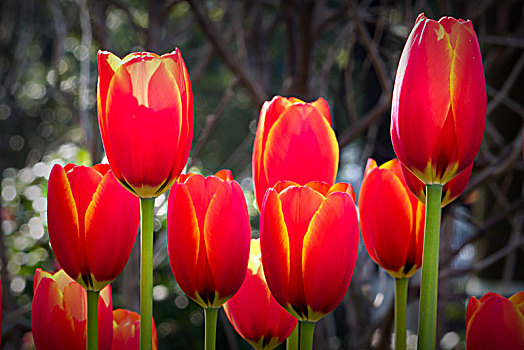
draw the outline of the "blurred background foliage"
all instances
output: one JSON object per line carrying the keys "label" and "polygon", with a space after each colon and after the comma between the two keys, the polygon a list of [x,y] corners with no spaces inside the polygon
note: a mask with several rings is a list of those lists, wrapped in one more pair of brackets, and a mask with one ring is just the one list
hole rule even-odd
{"label": "blurred background foliage", "polygon": [[[0,5],[0,170],[1,192],[0,270],[4,301],[3,349],[30,348],[30,319],[33,273],[38,266],[52,272],[58,268],[49,245],[46,224],[46,186],[51,167],[56,163],[94,164],[104,159],[96,115],[97,50],[109,50],[122,57],[129,52],[143,50],[164,53],[180,47],[190,73],[194,91],[195,132],[188,170],[208,175],[224,168],[231,168],[246,193],[255,238],[258,234],[258,212],[252,200],[251,153],[261,103],[277,94],[312,100],[322,95],[329,103],[341,153],[338,181],[349,181],[358,190],[367,157],[373,157],[380,164],[394,157],[389,134],[391,93],[399,56],[417,15],[421,12],[436,20],[444,15],[471,19],[477,32],[484,61],[488,99],[488,118],[484,140],[466,193],[443,211],[439,305],[438,345],[443,349],[463,349],[466,298],[492,290],[507,296],[524,289],[524,213],[522,143],[524,108],[524,2],[520,0],[418,0],[414,1],[256,0],[249,1],[157,0],[1,0]],[[373,263],[361,247],[350,291],[338,310],[318,323],[315,341],[318,349],[389,349],[393,314],[393,280]],[[202,349],[203,311],[184,296],[172,276],[166,254],[166,196],[156,200],[154,275],[154,314],[162,349]],[[124,273],[113,283],[114,306],[138,310],[138,251],[136,245]],[[221,311],[219,319],[218,349],[247,349],[247,345],[234,331]],[[416,332],[419,277],[411,279],[408,330]]]}

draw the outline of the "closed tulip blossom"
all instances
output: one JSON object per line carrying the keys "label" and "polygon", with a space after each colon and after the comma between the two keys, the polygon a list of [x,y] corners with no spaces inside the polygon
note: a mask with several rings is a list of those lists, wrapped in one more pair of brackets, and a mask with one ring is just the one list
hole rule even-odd
{"label": "closed tulip blossom", "polygon": [[260,235],[263,269],[270,290],[275,298],[283,307],[300,321],[301,349],[310,349],[312,345],[314,323],[328,314],[338,306],[346,294],[356,262],[358,247],[358,221],[351,186],[335,186],[335,192],[329,186],[299,185],[283,186],[280,192],[278,183],[274,188],[268,189],[262,206]]}
{"label": "closed tulip blossom", "polygon": [[493,349],[520,350],[524,349],[524,292],[519,292],[507,299],[496,293],[487,293],[479,301],[476,297],[471,297],[467,306],[466,333],[466,346],[468,350],[489,350]]}
{"label": "closed tulip blossom", "polygon": [[[113,336],[111,350],[140,350],[140,315],[135,312],[123,309],[117,309],[113,311]],[[156,328],[153,321],[153,341],[152,345],[154,350],[158,350],[158,341]]]}
{"label": "closed tulip blossom", "polygon": [[422,266],[422,253],[424,234],[424,218],[425,206],[409,191],[402,175],[400,163],[395,159],[391,160],[379,167],[373,159],[368,159],[359,196],[359,212],[362,237],[366,248],[373,261],[383,268],[394,278],[410,277]]}
{"label": "closed tulip blossom", "polygon": [[130,191],[143,198],[155,197],[168,190],[182,171],[188,159],[193,135],[193,96],[188,72],[179,50],[177,49],[171,53],[160,56],[149,52],[132,53],[121,59],[107,51],[98,51],[98,68],[99,74],[97,94],[98,100],[98,115],[103,144],[110,165],[117,179]]}
{"label": "closed tulip blossom", "polygon": [[[452,202],[462,194],[466,188],[472,173],[473,167],[473,162],[468,167],[457,175],[443,186],[442,191],[441,207],[444,207]],[[410,190],[422,203],[426,203],[426,186],[402,164],[401,165],[402,173],[407,186]]]}
{"label": "closed tulip blossom", "polygon": [[[86,349],[86,333],[87,303],[86,290],[67,275],[62,269],[53,275],[39,268],[35,271],[34,284],[34,295],[32,303],[31,324],[35,346],[37,350],[55,350]],[[110,350],[113,334],[112,299],[110,285],[101,290],[98,302],[98,349],[103,350]]]}
{"label": "closed tulip blossom", "polygon": [[392,142],[398,159],[425,184],[444,184],[469,166],[473,161],[480,148],[486,121],[486,88],[481,55],[476,35],[471,21],[446,17],[441,18],[438,22],[427,18],[422,13],[418,18],[402,53],[397,71],[393,94],[391,128]]}
{"label": "closed tulip blossom", "polygon": [[242,283],[245,275],[249,253],[250,227],[246,203],[242,190],[229,171],[222,171],[213,176],[204,177],[197,174],[183,175],[170,192],[167,222],[169,259],[176,280],[183,291],[192,299],[204,307],[219,307],[236,292]]}
{"label": "closed tulip blossom", "polygon": [[218,308],[236,293],[242,284],[246,273],[249,254],[250,224],[246,201],[240,185],[233,179],[230,171],[222,170],[215,175],[206,177],[196,174],[182,175],[170,192],[169,197],[167,221],[167,242],[170,265],[176,281],[185,294],[205,308],[205,350],[215,349],[216,316]]}
{"label": "closed tulip blossom", "polygon": [[100,164],[91,168],[69,164],[63,168],[57,164],[52,169],[48,184],[47,208],[49,239],[56,258],[66,273],[86,289],[98,291],[115,279],[122,271],[128,260],[137,234],[139,222],[139,199],[121,187],[107,164]]}
{"label": "closed tulip blossom", "polygon": [[241,287],[235,295],[224,304],[224,310],[229,320],[237,332],[256,349],[262,349],[269,350],[274,348],[284,341],[291,333],[294,329],[297,323],[297,319],[291,315],[281,307],[272,295],[267,285],[265,278],[261,260],[260,243],[260,239],[252,239],[251,243],[248,267],[244,281]]}
{"label": "closed tulip blossom", "polygon": [[152,336],[153,240],[154,198],[167,191],[180,175],[187,161],[192,143],[194,118],[193,113],[193,98],[190,80],[186,66],[179,50],[176,49],[171,53],[160,56],[149,52],[138,52],[129,54],[122,59],[107,51],[98,51],[98,65],[97,104],[99,124],[105,152],[115,176],[125,188],[141,198],[141,276],[140,283],[141,349],[150,350]]}
{"label": "closed tulip blossom", "polygon": [[304,102],[294,97],[287,98],[276,96],[270,101],[266,101],[261,108],[254,144],[252,161],[253,167],[253,177],[257,204],[260,209],[267,188],[273,187],[278,181],[291,181],[303,185],[311,181],[322,181],[330,185],[334,183],[338,166],[339,149],[336,137],[331,125],[331,117],[329,107],[326,101],[322,98],[310,103]]}

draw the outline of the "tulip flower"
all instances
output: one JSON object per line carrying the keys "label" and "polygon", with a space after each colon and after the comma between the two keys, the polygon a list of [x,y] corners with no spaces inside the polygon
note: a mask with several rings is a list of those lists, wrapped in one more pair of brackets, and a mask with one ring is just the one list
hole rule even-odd
{"label": "tulip flower", "polygon": [[60,265],[69,276],[88,290],[99,291],[119,275],[128,261],[138,231],[139,219],[139,199],[121,187],[107,164],[99,164],[91,168],[69,164],[63,168],[56,163],[51,172],[48,184],[47,209],[49,238],[54,254]]}
{"label": "tulip flower", "polygon": [[481,56],[476,34],[470,21],[448,17],[441,18],[438,22],[427,18],[420,14],[402,52],[395,80],[392,102],[391,137],[395,152],[400,162],[427,186],[426,218],[419,315],[418,349],[434,349],[436,331],[436,319],[438,276],[438,263],[442,186],[470,166],[479,150],[486,122],[486,88]]}
{"label": "tulip flower", "polygon": [[346,294],[356,262],[358,247],[358,221],[351,186],[336,186],[336,191],[324,190],[330,186],[297,185],[284,187],[279,193],[279,184],[267,190],[261,210],[261,229],[260,234],[263,270],[270,290],[275,298],[283,307],[300,321],[301,332],[301,347],[308,348],[312,346],[314,323],[335,309]]}
{"label": "tulip flower", "polygon": [[365,246],[372,260],[387,271],[393,278],[409,278],[422,266],[423,230],[425,206],[408,190],[402,174],[400,164],[395,158],[379,167],[373,159],[369,159],[366,166],[364,178],[362,182],[358,203],[362,236]]}
{"label": "tulip flower", "polygon": [[[139,350],[140,346],[140,316],[138,313],[123,309],[117,309],[113,311],[113,336],[111,350]],[[156,328],[153,321],[153,349],[158,350],[158,341]]]}
{"label": "tulip flower", "polygon": [[152,330],[153,242],[154,198],[167,191],[181,173],[187,161],[190,151],[193,134],[193,96],[188,72],[179,50],[175,49],[172,53],[159,56],[153,53],[145,52],[132,53],[121,59],[109,52],[98,51],[98,61],[99,75],[97,91],[99,125],[106,155],[116,178],[130,191],[141,198],[141,280],[140,284],[141,344],[142,350],[151,349]]}
{"label": "tulip flower", "polygon": [[311,103],[306,103],[294,97],[287,98],[276,96],[270,101],[266,101],[261,108],[253,150],[253,176],[256,198],[259,210],[262,206],[262,202],[267,188],[273,187],[278,181],[291,181],[303,185],[311,181],[322,181],[330,185],[334,183],[338,166],[339,149],[336,137],[331,127],[331,118],[328,104],[322,97]]}
{"label": "tulip flower", "polygon": [[179,50],[175,49],[172,53],[159,56],[153,53],[145,52],[132,53],[121,59],[109,52],[103,51],[98,52],[99,75],[97,92],[99,124],[105,151],[110,165],[117,179],[129,190],[142,198],[156,197],[170,188],[184,168],[189,155],[193,133],[193,101],[191,85],[188,72]]}
{"label": "tulip flower", "polygon": [[248,267],[244,281],[241,287],[235,295],[224,304],[224,310],[229,320],[237,332],[257,350],[265,349],[269,350],[274,348],[284,341],[292,332],[296,326],[298,320],[281,307],[272,295],[267,285],[264,275],[261,258],[259,239],[252,239],[251,241]]}
{"label": "tulip flower", "polygon": [[444,184],[471,164],[479,150],[486,121],[486,91],[482,60],[476,35],[471,22],[450,17],[442,17],[438,22],[427,18],[420,14],[402,52],[395,81],[392,106],[391,135],[395,152],[399,160],[425,184]]}
{"label": "tulip flower", "polygon": [[[442,193],[441,206],[442,208],[452,202],[463,193],[466,188],[472,173],[473,167],[473,162],[468,167],[453,178],[444,185],[443,184]],[[401,163],[402,174],[408,188],[422,203],[426,203],[426,186]]]}
{"label": "tulip flower", "polygon": [[425,207],[410,191],[407,187],[401,172],[401,165],[395,158],[379,167],[373,159],[368,159],[361,187],[359,198],[359,207],[361,231],[365,246],[372,260],[388,272],[395,280],[395,350],[406,349],[406,312],[408,280],[422,265],[422,254],[424,234],[423,228]]}
{"label": "tulip flower", "polygon": [[[32,303],[31,323],[36,350],[86,349],[86,326],[87,304],[86,290],[67,275],[64,270],[60,270],[53,275],[38,268],[35,273],[34,282],[34,297]],[[112,320],[112,299],[110,285],[101,290],[98,302],[98,346],[99,350],[110,350],[113,335]]]}
{"label": "tulip flower", "polygon": [[217,309],[239,289],[245,277],[249,255],[250,225],[246,202],[240,185],[232,179],[231,171],[220,171],[214,176],[203,177],[197,174],[190,174],[181,177],[171,190],[169,196],[167,222],[167,241],[170,264],[175,278],[181,289],[192,299],[205,308],[206,322],[206,349],[214,349]]}
{"label": "tulip flower", "polygon": [[508,299],[505,298],[496,293],[487,293],[479,300],[474,297],[470,298],[467,307],[466,334],[466,346],[468,350],[489,350],[493,349],[520,350],[524,349],[524,292],[518,292]]}

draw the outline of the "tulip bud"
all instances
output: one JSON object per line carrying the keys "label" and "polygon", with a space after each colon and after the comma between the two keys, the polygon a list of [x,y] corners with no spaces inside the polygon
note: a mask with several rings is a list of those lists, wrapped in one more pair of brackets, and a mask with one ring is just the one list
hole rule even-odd
{"label": "tulip bud", "polygon": [[246,202],[240,185],[233,180],[230,172],[221,171],[214,176],[203,177],[197,174],[184,175],[173,187],[169,196],[167,223],[167,241],[170,264],[175,278],[181,289],[192,299],[204,307],[218,308],[240,288],[246,272],[249,253],[250,225]]}
{"label": "tulip bud", "polygon": [[98,291],[115,279],[126,265],[136,238],[139,224],[139,199],[121,187],[106,164],[98,164],[91,168],[69,164],[63,168],[58,164],[53,167],[50,175],[48,185],[47,208],[49,239],[57,261],[67,274],[86,289]]}
{"label": "tulip bud", "polygon": [[418,178],[425,184],[444,184],[468,167],[473,161],[480,148],[486,122],[486,88],[481,55],[476,35],[471,22],[450,17],[442,17],[438,22],[427,18],[422,13],[417,19],[414,27],[407,41],[398,66],[394,87],[392,105],[391,136],[394,149],[399,160]]}
{"label": "tulip bud", "polygon": [[[339,304],[347,292],[356,261],[358,249],[358,223],[355,204],[350,194],[352,190],[350,185],[337,187],[339,191],[323,191],[321,186],[287,186],[278,193],[279,183],[273,188],[268,189],[262,206],[260,239],[264,273],[270,290],[277,301],[289,312],[301,321],[317,321],[333,311]],[[346,186],[345,192],[339,190]]]}
{"label": "tulip bud", "polygon": [[169,189],[183,170],[189,155],[193,134],[193,96],[188,72],[179,50],[177,49],[171,53],[160,56],[153,53],[145,52],[132,53],[121,59],[107,51],[98,51],[98,66],[99,76],[97,90],[99,124],[104,148],[110,165],[116,177],[124,187],[138,196],[144,198],[156,197]]}
{"label": "tulip bud", "polygon": [[408,189],[402,175],[399,163],[395,158],[379,167],[373,159],[369,159],[365,171],[364,179],[362,183],[359,198],[359,207],[361,231],[365,246],[372,260],[387,271],[393,278],[411,277],[422,265],[422,254],[423,250],[425,207]]}

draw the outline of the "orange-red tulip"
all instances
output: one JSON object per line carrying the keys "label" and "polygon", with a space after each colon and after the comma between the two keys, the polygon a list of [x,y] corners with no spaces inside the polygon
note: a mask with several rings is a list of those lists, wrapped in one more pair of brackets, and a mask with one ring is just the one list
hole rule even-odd
{"label": "orange-red tulip", "polygon": [[[140,350],[140,315],[135,312],[123,309],[117,309],[113,311],[113,337],[111,350]],[[157,333],[154,321],[153,322],[153,350],[158,350],[158,342]]]}
{"label": "orange-red tulip", "polygon": [[268,189],[261,209],[261,230],[260,234],[263,269],[270,290],[277,301],[294,316],[300,320],[317,321],[335,309],[346,294],[356,262],[358,247],[358,221],[351,186],[336,184],[334,190],[328,186],[315,186],[311,184],[303,186],[282,186],[278,184],[273,188]]}
{"label": "orange-red tulip", "polygon": [[[468,167],[445,184],[442,189],[441,207],[444,207],[455,200],[459,196],[463,193],[466,188],[472,173],[473,167],[473,162]],[[401,163],[401,170],[408,188],[422,203],[426,203],[426,185],[423,183],[414,175]]]}
{"label": "orange-red tulip", "polygon": [[99,125],[107,158],[116,177],[130,191],[143,198],[155,197],[168,190],[182,171],[188,159],[193,135],[193,96],[188,72],[179,50],[177,48],[174,52],[160,56],[147,52],[132,53],[121,59],[109,52],[98,51],[98,67],[99,75],[97,92]]}
{"label": "orange-red tulip", "polygon": [[120,185],[107,164],[99,164],[91,168],[69,164],[63,168],[57,164],[52,169],[48,184],[47,208],[49,237],[54,254],[60,265],[69,275],[86,289],[98,291],[115,279],[121,272],[128,261],[137,233],[139,222],[139,199],[124,189]]}
{"label": "orange-red tulip", "polygon": [[438,22],[427,18],[422,13],[417,19],[414,27],[407,41],[398,66],[393,93],[391,129],[392,142],[398,159],[425,184],[444,184],[468,167],[473,161],[480,147],[486,122],[486,91],[482,60],[476,35],[471,22],[444,16]]}
{"label": "orange-red tulip", "polygon": [[197,174],[182,175],[170,192],[169,197],[167,221],[167,241],[170,264],[175,278],[181,289],[192,299],[204,307],[218,308],[239,289],[244,279],[249,255],[250,225],[246,202],[241,187],[232,178],[231,171],[220,171],[214,176],[203,177]]}
{"label": "orange-red tulip", "polygon": [[297,323],[297,319],[291,315],[281,307],[272,295],[268,287],[264,274],[262,265],[259,239],[252,239],[250,249],[249,261],[244,282],[236,294],[224,304],[224,310],[229,320],[237,332],[256,349],[262,349],[269,350],[274,348],[284,341],[291,333],[294,329]]}
{"label": "orange-red tulip", "polygon": [[256,198],[259,210],[262,206],[262,202],[267,188],[272,187],[279,181],[292,181],[302,185],[312,181],[321,181],[332,185],[335,180],[338,165],[339,149],[335,134],[331,127],[331,118],[328,104],[322,97],[311,103],[306,103],[294,97],[286,98],[276,96],[270,101],[266,101],[261,109],[254,145],[252,162],[253,166],[253,175]]}
{"label": "orange-red tulip", "polygon": [[[67,275],[64,270],[60,270],[53,275],[38,268],[35,273],[34,280],[34,297],[32,303],[31,323],[34,341],[37,350],[55,350],[86,349],[87,298],[86,290]],[[98,349],[103,350],[110,350],[113,334],[112,319],[112,299],[110,285],[100,291],[98,306]]]}
{"label": "orange-red tulip", "polygon": [[515,350],[520,350],[524,349],[524,292],[520,292],[507,299],[495,293],[487,293],[479,300],[474,297],[470,298],[467,308],[466,333],[466,346],[468,350],[490,350],[494,349]]}
{"label": "orange-red tulip", "polygon": [[396,278],[410,277],[421,267],[424,235],[425,206],[411,193],[407,187],[401,172],[400,164],[395,158],[379,167],[373,159],[369,159],[366,168],[359,196],[359,212],[362,237],[366,248],[371,258],[391,275]]}

